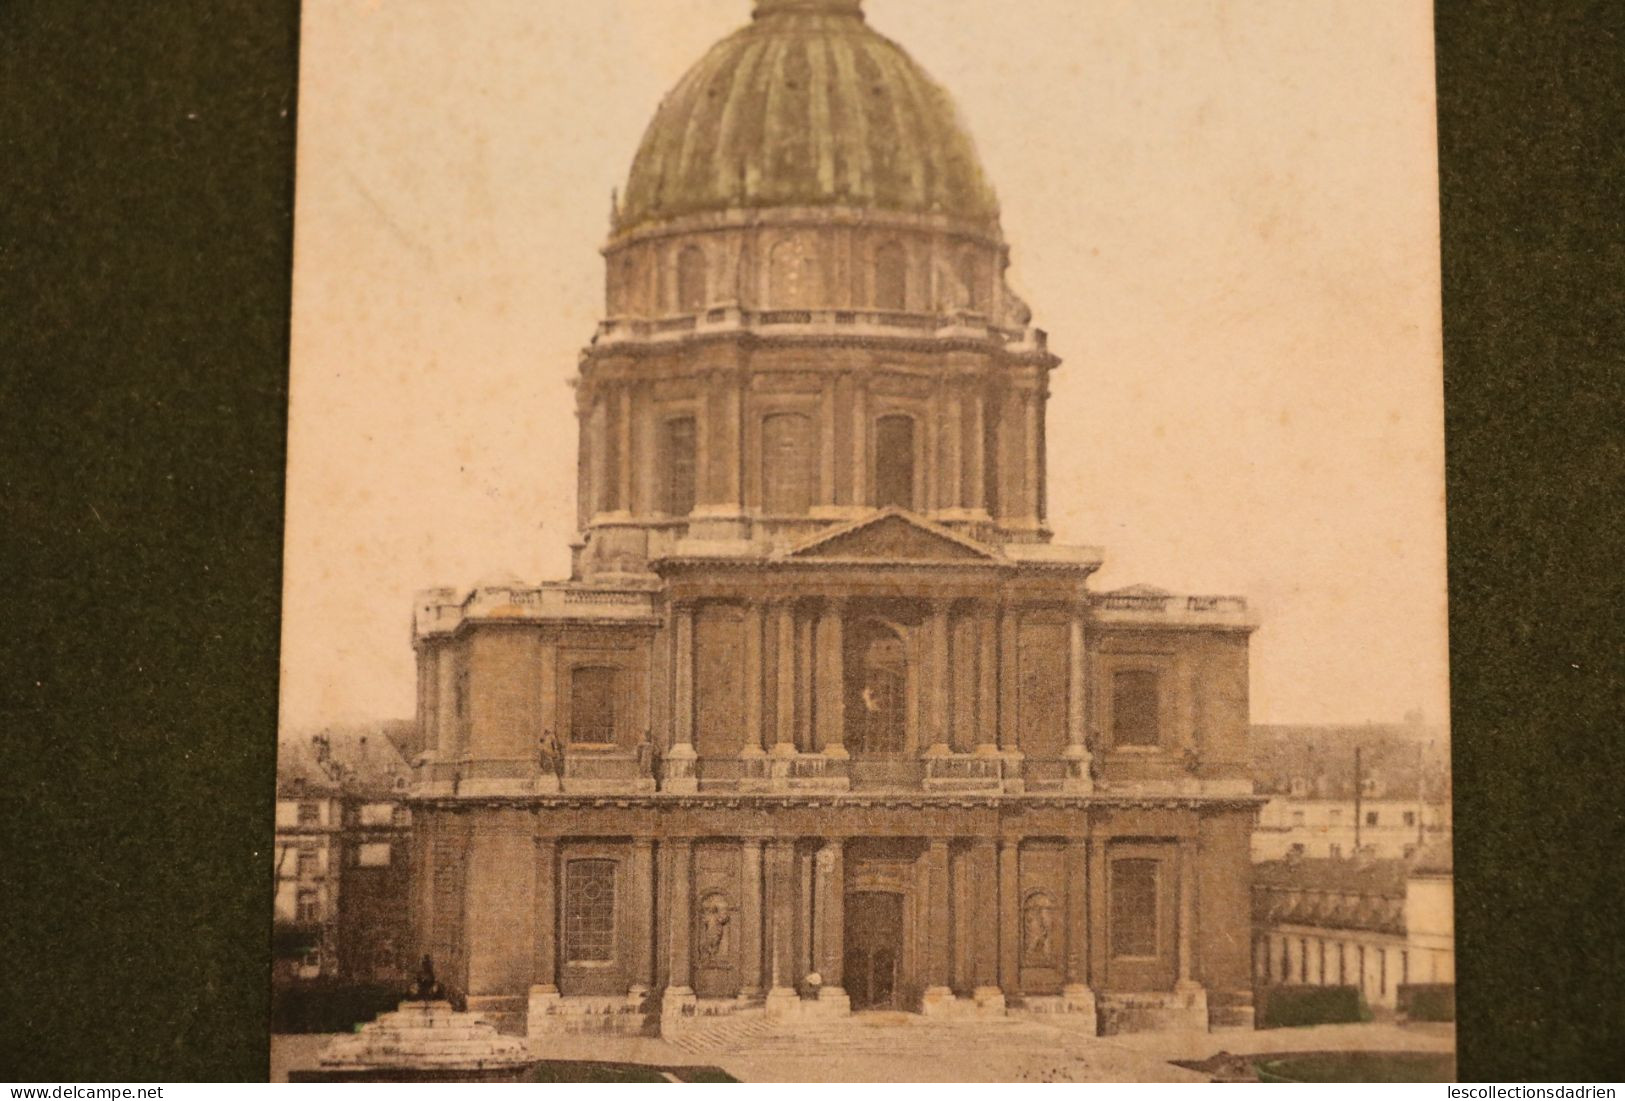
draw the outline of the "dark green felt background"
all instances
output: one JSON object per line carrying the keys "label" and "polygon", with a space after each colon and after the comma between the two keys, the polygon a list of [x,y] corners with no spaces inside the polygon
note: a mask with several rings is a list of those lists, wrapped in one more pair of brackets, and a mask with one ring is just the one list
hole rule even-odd
{"label": "dark green felt background", "polygon": [[[162,4],[0,0],[0,638],[0,746],[4,765],[4,1076],[38,1080],[265,1078],[270,862],[297,32],[293,0],[169,0]],[[1461,1006],[1461,1073],[1469,1079],[1625,1079],[1619,862],[1625,841],[1620,692],[1619,489],[1624,186],[1619,87],[1625,48],[1625,6],[1615,2],[1489,3],[1445,0],[1439,11]]]}

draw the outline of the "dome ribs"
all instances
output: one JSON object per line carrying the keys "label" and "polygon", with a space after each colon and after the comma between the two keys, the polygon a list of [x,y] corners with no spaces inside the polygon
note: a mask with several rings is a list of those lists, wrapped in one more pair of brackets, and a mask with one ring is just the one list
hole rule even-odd
{"label": "dome ribs", "polygon": [[840,205],[896,213],[946,216],[997,232],[998,204],[951,98],[902,48],[852,16],[821,4],[786,3],[713,47],[662,102],[638,152],[620,205],[617,234],[678,217],[731,210]]}

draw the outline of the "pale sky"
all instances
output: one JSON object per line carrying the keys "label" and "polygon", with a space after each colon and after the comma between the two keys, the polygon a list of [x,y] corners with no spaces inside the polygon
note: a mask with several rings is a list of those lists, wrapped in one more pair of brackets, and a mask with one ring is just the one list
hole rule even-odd
{"label": "pale sky", "polygon": [[[1183,592],[1248,595],[1264,619],[1251,648],[1254,722],[1387,722],[1416,707],[1437,723],[1447,719],[1441,359],[1431,10],[1417,0],[866,0],[870,24],[900,43],[954,95],[1000,197],[1016,286],[1062,358],[1049,411],[1051,517],[1057,540],[1105,547],[1097,589],[1144,582]],[[283,725],[412,715],[415,693],[409,619],[414,591],[513,571],[533,582],[566,577],[574,516],[575,421],[567,382],[600,314],[609,205],[661,97],[712,43],[749,19],[749,0],[306,0],[303,17],[283,647]]]}

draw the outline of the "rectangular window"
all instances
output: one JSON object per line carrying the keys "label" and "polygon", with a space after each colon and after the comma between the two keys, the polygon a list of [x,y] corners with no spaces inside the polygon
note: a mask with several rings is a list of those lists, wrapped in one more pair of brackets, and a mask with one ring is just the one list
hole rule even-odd
{"label": "rectangular window", "polygon": [[1334,859],[1342,858],[1342,849],[1341,844],[1333,843],[1329,845],[1329,856]]}
{"label": "rectangular window", "polygon": [[1159,862],[1151,859],[1119,859],[1112,862],[1110,882],[1111,893],[1110,906],[1111,935],[1110,941],[1113,954],[1118,957],[1152,958],[1158,954],[1158,882]]}
{"label": "rectangular window", "polygon": [[1379,817],[1377,811],[1368,811],[1365,817],[1365,825],[1373,827],[1378,825]]}
{"label": "rectangular window", "polygon": [[394,807],[387,803],[370,803],[364,805],[360,808],[359,817],[361,825],[370,827],[391,825]]}
{"label": "rectangular window", "polygon": [[319,854],[316,845],[301,845],[298,851],[297,872],[300,877],[315,876],[319,870]]}
{"label": "rectangular window", "polygon": [[1414,811],[1407,811],[1403,813],[1403,824],[1408,827],[1416,825],[1416,815]]}
{"label": "rectangular window", "polygon": [[1112,731],[1114,744],[1119,747],[1154,747],[1159,744],[1159,678],[1155,672],[1143,670],[1124,670],[1113,675]]}
{"label": "rectangular window", "polygon": [[564,919],[565,958],[569,963],[607,963],[614,959],[616,863],[610,860],[574,860],[566,864]]}
{"label": "rectangular window", "polygon": [[300,890],[297,896],[296,920],[302,923],[312,923],[320,920],[320,913],[319,896],[315,890]]}
{"label": "rectangular window", "polygon": [[320,824],[320,809],[318,804],[313,802],[301,802],[298,807],[298,824],[303,826]]}
{"label": "rectangular window", "polygon": [[611,668],[583,667],[572,670],[571,681],[570,741],[575,744],[607,745],[615,742],[618,687],[618,670]]}
{"label": "rectangular window", "polygon": [[385,867],[391,863],[391,845],[385,841],[380,843],[365,843],[359,846],[358,853],[358,864],[363,867]]}
{"label": "rectangular window", "polygon": [[664,513],[673,516],[688,516],[693,510],[696,503],[696,420],[690,416],[666,421],[662,431],[661,459],[664,470],[664,491],[661,508]]}

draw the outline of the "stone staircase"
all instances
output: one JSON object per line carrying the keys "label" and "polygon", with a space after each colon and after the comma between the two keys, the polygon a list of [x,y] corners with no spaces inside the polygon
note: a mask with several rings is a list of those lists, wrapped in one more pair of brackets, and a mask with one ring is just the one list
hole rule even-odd
{"label": "stone staircase", "polygon": [[754,1058],[769,1058],[776,1055],[803,1056],[811,1049],[854,1055],[896,1055],[902,1058],[930,1059],[959,1041],[953,1038],[960,1033],[967,1048],[997,1041],[1000,1030],[1007,1027],[1018,1031],[1025,1023],[1012,1018],[955,1021],[931,1020],[904,1013],[870,1013],[838,1018],[733,1019],[691,1029],[665,1040],[691,1054],[713,1056],[745,1055]]}
{"label": "stone staircase", "polygon": [[713,1022],[682,1030],[665,1038],[671,1045],[691,1054],[708,1054],[758,1050],[763,1041],[777,1029],[776,1023],[763,1017],[717,1017]]}

